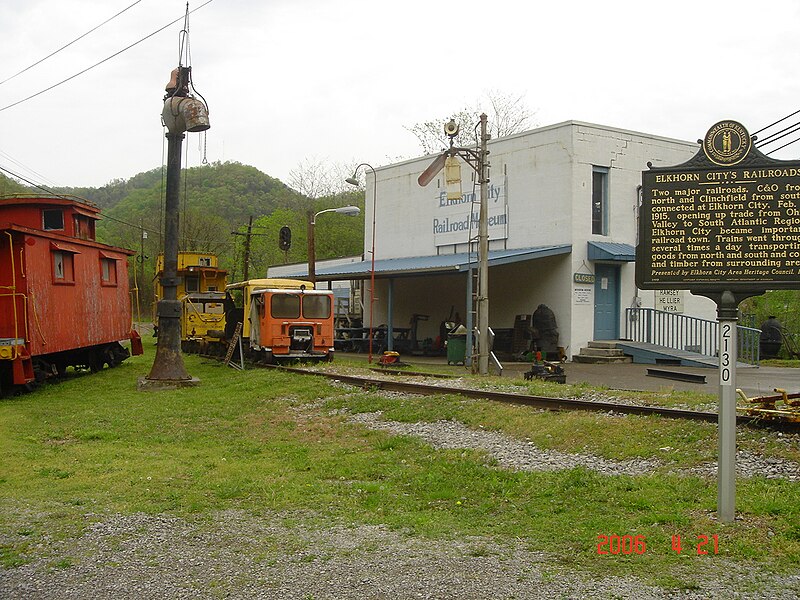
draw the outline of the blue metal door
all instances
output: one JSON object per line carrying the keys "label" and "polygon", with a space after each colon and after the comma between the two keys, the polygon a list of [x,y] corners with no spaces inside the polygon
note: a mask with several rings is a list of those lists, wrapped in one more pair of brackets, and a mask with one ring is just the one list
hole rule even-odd
{"label": "blue metal door", "polygon": [[619,335],[620,303],[620,297],[619,266],[595,263],[595,278],[594,296],[595,300],[594,319],[594,340],[609,340],[618,339]]}

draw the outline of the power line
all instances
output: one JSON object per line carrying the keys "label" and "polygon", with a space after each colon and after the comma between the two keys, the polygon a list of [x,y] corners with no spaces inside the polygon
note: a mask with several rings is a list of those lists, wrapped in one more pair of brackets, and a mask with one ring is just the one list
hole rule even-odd
{"label": "power line", "polygon": [[[53,89],[77,77],[102,64],[137,45],[176,23],[184,19],[184,15],[174,20],[157,30],[102,60],[65,79],[46,88],[29,96],[11,104],[0,108],[1,112],[18,105]],[[214,0],[207,0],[205,3],[189,12],[192,13],[204,7]]]}
{"label": "power line", "polygon": [[777,148],[766,153],[766,155],[769,155],[773,153],[799,141],[800,141],[800,137],[795,139]]}
{"label": "power line", "polygon": [[769,125],[768,125],[757,131],[752,133],[752,135],[755,135],[770,128],[787,119],[800,113],[800,109],[780,119]]}
{"label": "power line", "polygon": [[[58,193],[44,186],[38,184],[1,166],[0,165],[0,170],[12,176],[25,182],[30,185],[55,197],[67,200],[71,200],[68,197]],[[104,218],[145,231],[147,231],[144,227],[126,222],[107,215],[108,214],[103,214],[103,218]],[[157,233],[152,231],[149,233]]]}
{"label": "power line", "polygon": [[38,178],[44,181],[50,185],[56,185],[49,178],[42,174],[29,167],[13,157],[2,150],[0,150],[0,156],[10,162],[16,165],[20,168],[30,173]]}
{"label": "power line", "polygon": [[40,64],[88,35],[114,19],[143,0],[137,0],[135,2],[97,26],[73,40],[32,64],[0,82],[1,85],[13,79],[23,73]]}
{"label": "power line", "polygon": [[56,197],[64,199],[69,199],[61,194],[58,194],[47,188],[43,186],[29,180],[28,179],[1,166],[0,165],[0,170],[8,174],[17,179],[19,179],[29,184],[30,185]]}
{"label": "power line", "polygon": [[762,146],[774,143],[776,141],[792,133],[797,130],[798,126],[800,126],[800,121],[795,123],[767,136],[763,139],[757,140],[756,146]]}

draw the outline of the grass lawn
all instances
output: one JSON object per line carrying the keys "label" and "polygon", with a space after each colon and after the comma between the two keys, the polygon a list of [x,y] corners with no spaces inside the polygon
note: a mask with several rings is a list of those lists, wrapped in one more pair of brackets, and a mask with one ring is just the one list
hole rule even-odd
{"label": "grass lawn", "polygon": [[[197,357],[185,356],[188,371],[202,380],[198,387],[166,392],[137,392],[136,380],[149,372],[155,348],[146,344],[146,356],[132,358],[118,368],[48,386],[34,393],[0,400],[0,564],[11,568],[35,557],[37,540],[46,535],[77,536],[90,514],[99,521],[104,513],[207,514],[232,507],[256,513],[286,512],[311,524],[333,522],[383,524],[414,535],[442,538],[477,535],[499,540],[524,539],[530,548],[554,554],[562,564],[599,574],[636,574],[670,587],[691,587],[694,577],[723,558],[781,572],[800,569],[800,483],[759,478],[737,481],[737,522],[726,526],[715,522],[716,481],[684,474],[687,469],[716,459],[716,425],[664,419],[584,413],[553,413],[451,396],[407,397],[341,386],[324,379],[256,369],[240,372]],[[554,472],[514,472],[495,468],[480,451],[436,450],[416,438],[375,431],[347,422],[347,414],[382,410],[386,420],[415,422],[455,419],[471,427],[500,431],[547,449],[594,454],[609,459],[658,458],[663,466],[648,476],[605,476],[583,468]],[[768,431],[741,429],[737,437],[740,449],[800,462],[798,442]],[[615,536],[604,549],[638,537],[647,546],[643,553],[598,555],[599,535]],[[708,536],[710,555],[697,555],[698,536]],[[681,535],[682,554],[672,551],[674,535]]]}

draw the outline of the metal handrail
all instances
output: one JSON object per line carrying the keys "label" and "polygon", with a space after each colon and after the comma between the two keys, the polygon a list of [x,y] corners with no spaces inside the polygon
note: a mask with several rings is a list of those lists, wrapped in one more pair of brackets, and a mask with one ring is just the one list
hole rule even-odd
{"label": "metal handrail", "polygon": [[[675,349],[689,351],[712,357],[718,356],[718,322],[676,313],[661,311],[651,308],[630,307],[626,309],[625,322],[625,338],[632,341],[649,343]],[[760,360],[760,329],[739,325],[737,329],[738,361],[758,365]]]}

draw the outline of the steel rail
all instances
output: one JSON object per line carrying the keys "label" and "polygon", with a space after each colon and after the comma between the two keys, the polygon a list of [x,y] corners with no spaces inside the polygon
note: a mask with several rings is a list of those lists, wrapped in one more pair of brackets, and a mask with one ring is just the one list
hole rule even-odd
{"label": "steel rail", "polygon": [[[583,410],[587,411],[663,417],[717,423],[718,413],[665,407],[625,404],[603,401],[594,401],[571,398],[556,398],[512,393],[409,382],[317,371],[279,365],[259,365],[277,369],[286,372],[324,377],[367,389],[377,389],[423,395],[457,395],[468,398],[485,399],[557,411]],[[737,415],[737,425],[766,426],[796,431],[800,430],[800,424],[784,421],[770,420],[751,415]]]}

